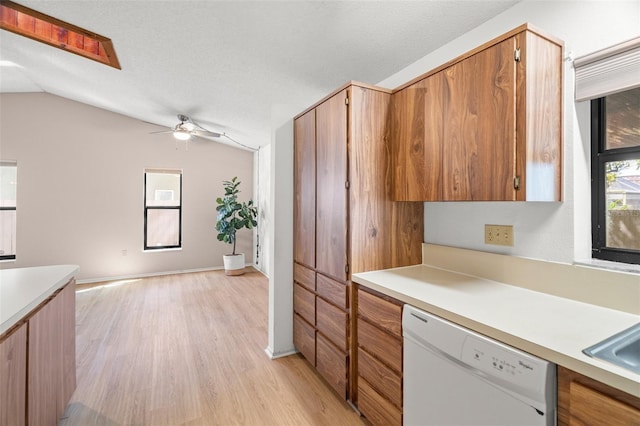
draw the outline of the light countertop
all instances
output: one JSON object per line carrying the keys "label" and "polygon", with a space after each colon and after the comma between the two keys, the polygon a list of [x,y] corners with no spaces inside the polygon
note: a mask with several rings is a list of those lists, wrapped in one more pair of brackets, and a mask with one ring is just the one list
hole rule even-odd
{"label": "light countertop", "polygon": [[586,356],[581,350],[640,322],[640,315],[629,313],[548,294],[423,264],[407,267],[353,274],[352,281],[385,294],[502,342],[600,381],[640,398],[640,375],[606,362]]}
{"label": "light countertop", "polygon": [[64,286],[76,274],[79,269],[78,265],[56,265],[36,267],[20,268],[0,270],[0,336],[27,315],[36,307],[50,296],[58,289]]}

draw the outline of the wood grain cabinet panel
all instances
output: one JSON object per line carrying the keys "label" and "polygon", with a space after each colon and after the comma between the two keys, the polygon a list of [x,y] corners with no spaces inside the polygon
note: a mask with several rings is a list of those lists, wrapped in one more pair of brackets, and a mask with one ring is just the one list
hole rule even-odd
{"label": "wood grain cabinet panel", "polygon": [[76,308],[76,282],[73,278],[60,292],[58,296],[61,300],[62,304],[62,326],[62,390],[59,394],[59,404],[61,405],[63,413],[76,388]]}
{"label": "wood grain cabinet panel", "polygon": [[318,331],[322,333],[338,347],[343,350],[347,350],[347,337],[348,317],[347,313],[318,297],[316,300],[317,315],[316,324]]}
{"label": "wood grain cabinet panel", "polygon": [[63,350],[62,346],[63,336],[61,324],[63,315],[63,303],[61,297],[54,297],[37,311],[28,321],[28,388],[27,406],[29,424],[36,425],[55,425],[65,409],[57,395],[63,390]]}
{"label": "wood grain cabinet panel", "polygon": [[358,346],[372,355],[397,372],[402,372],[402,340],[391,335],[362,319],[358,317],[357,324]]}
{"label": "wood grain cabinet panel", "polygon": [[315,294],[307,290],[301,286],[296,283],[294,286],[294,312],[296,313],[306,320],[309,324],[315,324],[315,317],[316,313],[315,304]]}
{"label": "wood grain cabinet panel", "polygon": [[421,249],[423,230],[423,203],[395,203],[391,197],[391,184],[392,162],[387,118],[389,114],[390,94],[353,85],[350,92],[349,182],[350,201],[349,205],[350,223],[350,272],[356,273],[421,263]]}
{"label": "wood grain cabinet panel", "polygon": [[315,172],[316,163],[315,110],[311,110],[294,121],[294,261],[312,268],[315,267],[315,246],[316,216]]}
{"label": "wood grain cabinet panel", "polygon": [[363,318],[376,325],[399,338],[402,338],[402,305],[390,302],[382,298],[362,290],[358,288],[358,315]]}
{"label": "wood grain cabinet panel", "polygon": [[445,92],[444,115],[446,122],[444,126],[443,142],[443,199],[449,201],[476,200],[515,200],[513,181],[515,174],[515,77],[516,63],[512,55],[516,47],[515,38],[510,38],[451,66],[443,71]]}
{"label": "wood grain cabinet panel", "polygon": [[317,123],[316,132],[317,138],[316,187],[317,195],[316,218],[316,270],[339,280],[347,280],[347,226],[348,222],[347,213],[348,194],[346,184],[348,180],[347,173],[347,106],[345,102],[347,98],[347,93],[346,89],[325,101],[316,108],[316,117]]}
{"label": "wood grain cabinet panel", "polygon": [[563,43],[525,24],[427,73],[397,90],[392,96],[391,132],[394,163],[393,193],[396,200],[453,201],[561,201],[562,101]]}
{"label": "wood grain cabinet panel", "polygon": [[442,200],[442,187],[441,183],[443,172],[442,167],[443,112],[440,108],[443,102],[443,78],[440,72],[393,94],[391,100],[390,127],[393,153],[393,175],[392,198],[399,201],[433,201]]}
{"label": "wood grain cabinet panel", "polygon": [[402,405],[403,395],[402,391],[403,371],[402,308],[401,302],[388,296],[376,293],[372,290],[358,286],[356,303],[357,307],[357,368],[358,376],[357,380],[358,396],[357,405],[361,412],[375,425],[402,424]]}
{"label": "wood grain cabinet panel", "polygon": [[366,380],[358,380],[358,407],[362,414],[366,416],[370,423],[375,426],[385,426],[394,425],[398,426],[402,425],[402,412],[372,388]]}
{"label": "wood grain cabinet panel", "polygon": [[293,336],[294,344],[298,351],[314,366],[316,365],[316,338],[315,336],[316,332],[313,326],[304,321],[299,315],[294,314],[293,329]]}
{"label": "wood grain cabinet panel", "polygon": [[317,294],[341,308],[344,309],[348,309],[348,299],[347,286],[342,283],[320,275],[317,276]]}
{"label": "wood grain cabinet panel", "polygon": [[316,274],[314,270],[304,267],[299,264],[295,263],[294,266],[294,281],[311,291],[316,291]]}
{"label": "wood grain cabinet panel", "polygon": [[76,386],[75,301],[75,280],[73,279],[33,311],[22,318],[23,323],[9,334],[0,337],[0,425],[55,425],[63,414]]}
{"label": "wood grain cabinet panel", "polygon": [[361,377],[373,386],[378,393],[398,407],[402,407],[402,380],[400,374],[392,370],[371,356],[365,351],[359,348],[358,355],[358,369],[359,381]]}
{"label": "wood grain cabinet panel", "polygon": [[338,394],[343,398],[347,398],[347,374],[348,358],[346,353],[337,348],[327,339],[318,333],[316,341],[317,348],[316,361],[316,366],[317,370]]}
{"label": "wood grain cabinet panel", "polygon": [[19,425],[25,425],[26,403],[27,358],[27,325],[23,324],[6,336],[0,339],[0,425],[4,426]]}
{"label": "wood grain cabinet panel", "polygon": [[640,424],[640,399],[634,396],[616,389],[566,368],[558,366],[558,425],[562,426],[577,425],[600,425],[623,426],[636,425]]}

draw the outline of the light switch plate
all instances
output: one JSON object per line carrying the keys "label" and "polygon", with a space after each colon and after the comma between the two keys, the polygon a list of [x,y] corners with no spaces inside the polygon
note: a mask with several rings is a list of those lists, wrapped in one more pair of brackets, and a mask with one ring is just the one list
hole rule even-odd
{"label": "light switch plate", "polygon": [[513,246],[514,241],[513,226],[511,225],[495,225],[485,224],[485,244],[499,245],[508,246]]}

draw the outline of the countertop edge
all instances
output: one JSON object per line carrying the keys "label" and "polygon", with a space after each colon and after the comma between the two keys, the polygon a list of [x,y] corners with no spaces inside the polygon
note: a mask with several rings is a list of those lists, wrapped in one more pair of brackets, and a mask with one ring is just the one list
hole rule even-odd
{"label": "countertop edge", "polygon": [[[20,309],[20,310],[0,324],[0,336],[2,336],[15,325],[28,315],[44,301],[70,281],[75,275],[79,269],[79,265],[55,265],[51,266],[28,268],[17,268],[24,271],[32,269],[50,268],[53,273],[51,279],[51,284],[46,290],[37,296],[28,304]],[[10,269],[0,271],[0,273],[7,271],[13,271]]]}
{"label": "countertop edge", "polygon": [[[511,334],[468,317],[461,313],[453,312],[423,300],[417,299],[377,282],[372,281],[357,274],[352,274],[352,281],[360,285],[374,290],[421,309],[496,340],[557,364],[599,381],[636,397],[640,397],[640,382],[633,378],[634,374],[614,365],[590,358],[580,353],[585,359],[579,358],[527,340],[526,336],[519,336]],[[395,269],[413,268],[416,266],[409,266]],[[480,280],[484,278],[476,277]],[[499,283],[505,285],[509,284]]]}

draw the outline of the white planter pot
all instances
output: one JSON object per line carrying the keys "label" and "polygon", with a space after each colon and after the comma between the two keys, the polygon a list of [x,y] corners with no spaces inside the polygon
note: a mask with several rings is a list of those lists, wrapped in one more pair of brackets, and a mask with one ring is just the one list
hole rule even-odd
{"label": "white planter pot", "polygon": [[223,259],[225,274],[233,276],[237,275],[241,275],[245,273],[245,257],[243,253],[241,253],[234,255],[224,255]]}

